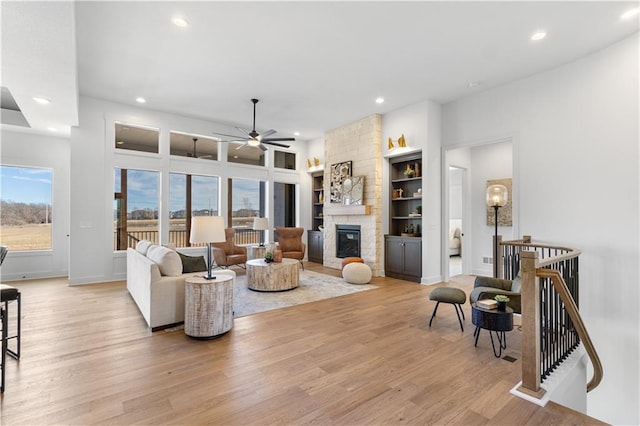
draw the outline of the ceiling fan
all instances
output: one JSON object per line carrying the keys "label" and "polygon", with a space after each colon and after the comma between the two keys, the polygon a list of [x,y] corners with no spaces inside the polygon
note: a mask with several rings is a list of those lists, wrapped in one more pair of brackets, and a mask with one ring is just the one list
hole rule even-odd
{"label": "ceiling fan", "polygon": [[212,132],[213,134],[232,139],[229,139],[220,140],[220,142],[238,142],[243,144],[236,148],[237,150],[246,146],[260,148],[263,152],[268,149],[266,145],[277,146],[287,148],[291,146],[277,142],[295,141],[295,138],[283,138],[273,137],[275,138],[267,137],[276,133],[276,131],[272,129],[260,134],[255,129],[256,105],[259,100],[257,99],[251,99],[253,106],[253,126],[250,132],[237,126],[236,128],[247,136],[241,136]]}
{"label": "ceiling fan", "polygon": [[194,137],[193,139],[192,137],[193,143],[193,148],[192,152],[187,152],[188,157],[205,159],[209,159],[213,158],[213,156],[209,154],[203,155],[198,155],[196,148],[196,144],[198,140],[199,139]]}

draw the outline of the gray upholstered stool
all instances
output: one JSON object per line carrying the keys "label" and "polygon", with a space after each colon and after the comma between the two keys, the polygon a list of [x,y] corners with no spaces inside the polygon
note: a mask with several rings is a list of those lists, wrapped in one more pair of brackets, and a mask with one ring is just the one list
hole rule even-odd
{"label": "gray upholstered stool", "polygon": [[[11,336],[4,335],[5,344],[6,344],[4,348],[7,354],[8,354],[17,360],[20,358],[21,340],[21,293],[17,288],[4,284],[0,284],[0,303],[4,304],[4,314],[7,319],[9,315],[9,303],[13,301],[17,301],[17,315],[16,334]],[[15,350],[9,349],[9,340],[14,339],[16,340]],[[8,327],[8,321],[7,323],[7,329]]]}
{"label": "gray upholstered stool", "polygon": [[466,293],[460,289],[448,287],[437,287],[429,294],[429,299],[437,302],[434,308],[429,324],[430,328],[434,317],[436,316],[436,312],[440,303],[448,303],[454,306],[460,325],[462,331],[464,331],[462,321],[460,317],[460,312],[462,315],[462,319],[465,319],[463,310],[461,306],[466,302]]}

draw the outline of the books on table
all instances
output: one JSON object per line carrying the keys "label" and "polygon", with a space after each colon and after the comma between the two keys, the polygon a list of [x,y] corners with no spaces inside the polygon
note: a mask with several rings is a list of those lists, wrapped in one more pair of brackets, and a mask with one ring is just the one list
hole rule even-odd
{"label": "books on table", "polygon": [[496,309],[498,304],[496,300],[492,299],[481,299],[483,300],[479,300],[476,302],[477,306],[486,309]]}

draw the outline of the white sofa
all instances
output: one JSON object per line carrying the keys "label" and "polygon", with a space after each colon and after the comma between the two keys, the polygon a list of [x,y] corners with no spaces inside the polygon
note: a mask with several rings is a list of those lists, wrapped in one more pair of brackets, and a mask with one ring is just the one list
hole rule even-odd
{"label": "white sofa", "polygon": [[[176,252],[168,253],[172,249],[151,245],[165,250],[155,250],[154,260],[161,259],[159,264],[144,254],[145,250],[127,248],[127,289],[136,303],[145,320],[151,329],[155,331],[184,322],[185,296],[184,286],[186,277],[202,275],[196,272],[182,273],[182,265],[180,258]],[[224,275],[233,276],[235,285],[235,272],[231,270],[215,271],[215,275]],[[179,264],[175,264],[177,257]]]}

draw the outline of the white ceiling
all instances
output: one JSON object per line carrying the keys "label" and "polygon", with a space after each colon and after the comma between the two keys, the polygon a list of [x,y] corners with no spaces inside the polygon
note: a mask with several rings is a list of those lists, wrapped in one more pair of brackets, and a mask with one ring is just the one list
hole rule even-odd
{"label": "white ceiling", "polygon": [[[299,139],[308,140],[323,136],[323,132],[375,113],[383,113],[426,99],[444,103],[552,68],[605,47],[638,31],[638,17],[625,22],[618,19],[625,10],[639,6],[636,2],[272,2],[85,2],[65,3],[2,2],[2,85],[9,88],[32,126],[42,129],[53,125],[77,125],[77,93],[132,105],[138,95],[148,99],[143,107],[232,124],[248,128],[252,119],[251,98],[258,98],[257,131],[275,128],[281,137],[300,131]],[[33,106],[33,95],[49,96],[55,101],[45,108]],[[191,24],[186,28],[175,27],[170,19],[179,14]],[[540,42],[531,42],[530,35],[541,28],[549,34]],[[379,95],[386,99],[382,106],[373,102]],[[481,82],[477,87],[468,87],[469,82]]]}

